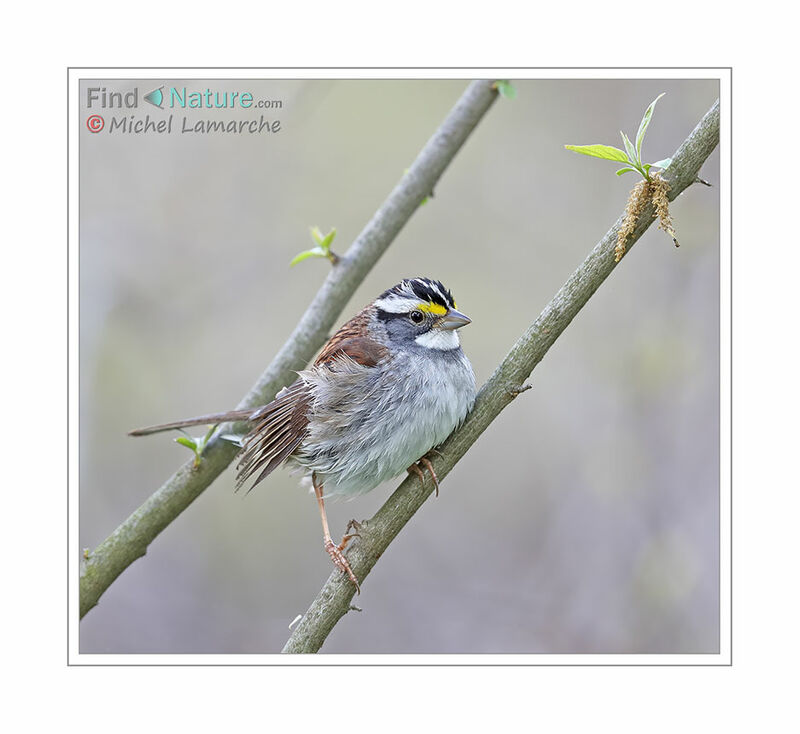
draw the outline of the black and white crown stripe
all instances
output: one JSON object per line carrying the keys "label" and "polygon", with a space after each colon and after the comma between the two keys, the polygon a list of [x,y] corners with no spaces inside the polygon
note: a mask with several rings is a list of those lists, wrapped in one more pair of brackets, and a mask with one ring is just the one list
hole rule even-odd
{"label": "black and white crown stripe", "polygon": [[375,304],[378,309],[388,313],[407,313],[419,305],[420,301],[436,303],[447,308],[455,308],[455,303],[451,293],[440,281],[436,281],[425,278],[414,278],[404,280],[386,291],[376,300]]}

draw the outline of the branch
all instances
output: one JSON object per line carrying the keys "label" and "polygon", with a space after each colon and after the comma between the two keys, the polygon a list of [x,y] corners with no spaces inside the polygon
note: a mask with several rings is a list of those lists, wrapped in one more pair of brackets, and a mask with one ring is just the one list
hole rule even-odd
{"label": "branch", "polygon": [[[500,412],[527,388],[524,383],[558,337],[616,266],[614,250],[622,220],[621,216],[552,299],[539,316],[513,346],[503,361],[479,392],[474,408],[462,426],[452,434],[439,449],[439,455],[433,461],[439,479],[443,479]],[[434,490],[429,476],[422,485],[416,476],[408,476],[370,520],[362,522],[361,536],[352,542],[348,560],[356,576],[363,581],[392,541]],[[348,578],[337,570],[333,572],[285,645],[283,653],[317,652],[335,625],[349,610],[355,590]],[[719,143],[719,101],[717,101],[678,150],[664,176],[670,185],[669,198],[673,200],[694,181],[702,164]],[[651,204],[643,211],[633,232],[627,240],[626,254],[654,220],[655,213]]]}
{"label": "branch", "polygon": [[[421,203],[433,190],[436,183],[463,144],[496,99],[497,95],[490,81],[473,81],[409,169],[348,250],[332,268],[323,284],[287,341],[261,376],[237,407],[243,409],[263,405],[272,400],[278,391],[294,379],[296,371],[304,368],[323,344],[353,293]],[[80,617],[84,616],[98,601],[107,588],[133,561],[144,555],[149,544],[218,477],[238,453],[239,448],[219,438],[220,433],[231,430],[229,425],[220,430],[208,445],[198,466],[189,460],[105,540],[82,561],[80,584]]]}

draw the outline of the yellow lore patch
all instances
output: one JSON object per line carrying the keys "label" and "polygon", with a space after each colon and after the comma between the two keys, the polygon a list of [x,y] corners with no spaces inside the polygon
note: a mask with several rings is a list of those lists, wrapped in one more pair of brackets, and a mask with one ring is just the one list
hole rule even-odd
{"label": "yellow lore patch", "polygon": [[442,316],[447,313],[447,308],[439,304],[430,302],[421,304],[417,307],[420,311],[433,314],[433,315]]}

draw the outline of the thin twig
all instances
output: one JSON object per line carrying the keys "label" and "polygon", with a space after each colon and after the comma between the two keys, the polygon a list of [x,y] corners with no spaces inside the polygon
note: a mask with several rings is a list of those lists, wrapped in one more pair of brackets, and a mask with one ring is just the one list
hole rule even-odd
{"label": "thin twig", "polygon": [[[303,368],[322,345],[353,293],[435,185],[458,151],[497,97],[491,81],[475,81],[470,84],[442,124],[425,146],[412,165],[345,254],[339,257],[310,305],[285,344],[259,379],[237,407],[242,409],[262,405],[270,401],[280,389],[295,379],[295,371]],[[98,601],[107,588],[133,561],[144,555],[150,542],[203,492],[234,458],[239,448],[219,438],[220,433],[230,432],[231,426],[223,426],[207,447],[198,466],[188,461],[106,539],[81,562],[80,595],[80,617],[84,616]]]}
{"label": "thin twig", "polygon": [[[521,386],[558,337],[616,266],[614,251],[622,215],[562,287],[533,323],[514,345],[501,364],[479,392],[475,406],[463,425],[441,446],[434,468],[441,481],[494,419],[518,395]],[[408,477],[370,520],[362,522],[361,537],[354,540],[347,555],[353,571],[362,582],[400,531],[435,489],[430,479],[422,486],[418,477]],[[335,625],[349,610],[355,589],[346,576],[334,571],[290,637],[282,652],[311,653],[318,651]],[[670,185],[669,198],[674,199],[694,181],[702,164],[719,143],[719,101],[717,101],[677,151],[665,175]],[[654,221],[655,212],[651,203],[644,209],[630,238],[626,253]]]}

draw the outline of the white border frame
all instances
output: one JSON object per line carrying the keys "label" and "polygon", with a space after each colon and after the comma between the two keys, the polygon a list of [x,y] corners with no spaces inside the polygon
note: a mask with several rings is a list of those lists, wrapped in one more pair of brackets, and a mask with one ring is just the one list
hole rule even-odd
{"label": "white border frame", "polygon": [[[731,348],[732,281],[731,182],[731,70],[727,68],[438,68],[203,68],[113,68],[77,67],[68,69],[68,362],[68,482],[68,539],[68,665],[239,665],[381,665],[630,666],[732,665],[732,579],[731,556],[732,481]],[[350,655],[328,654],[311,656],[270,654],[146,654],[80,654],[79,649],[79,582],[80,552],[78,530],[79,510],[79,409],[79,284],[78,259],[79,213],[79,81],[84,78],[101,79],[232,79],[460,79],[485,78],[536,79],[647,79],[657,77],[667,79],[718,79],[720,87],[720,397],[720,654],[388,654]]]}

